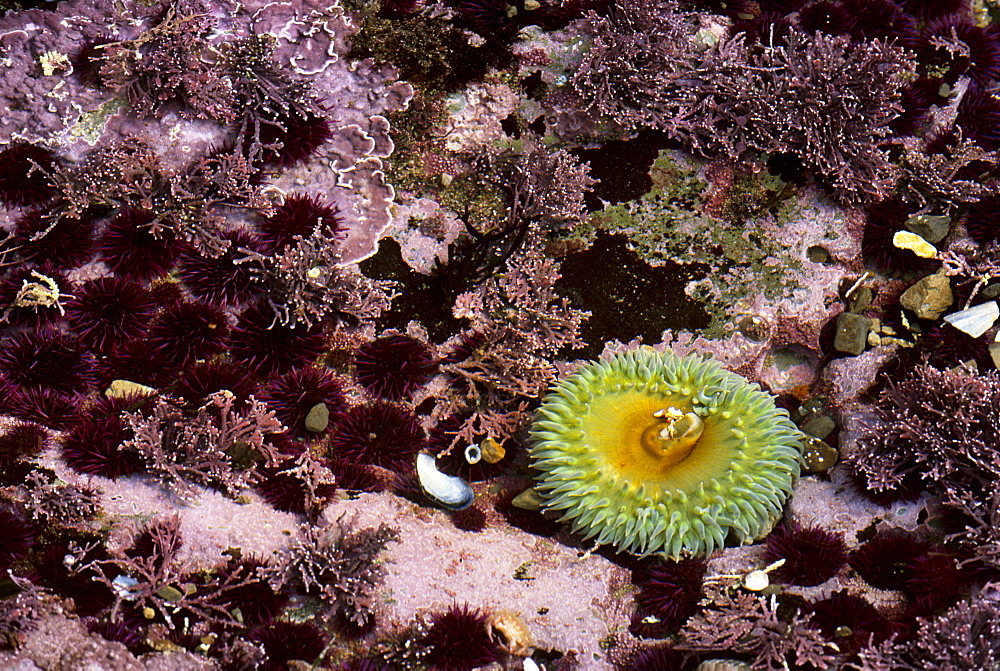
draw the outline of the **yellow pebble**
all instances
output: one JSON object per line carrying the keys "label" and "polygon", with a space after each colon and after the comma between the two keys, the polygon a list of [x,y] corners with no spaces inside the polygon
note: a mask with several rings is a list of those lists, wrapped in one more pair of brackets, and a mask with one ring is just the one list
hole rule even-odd
{"label": "yellow pebble", "polygon": [[897,231],[893,237],[893,243],[897,248],[904,249],[908,249],[921,258],[935,258],[937,255],[937,250],[934,246],[918,235],[908,231]]}

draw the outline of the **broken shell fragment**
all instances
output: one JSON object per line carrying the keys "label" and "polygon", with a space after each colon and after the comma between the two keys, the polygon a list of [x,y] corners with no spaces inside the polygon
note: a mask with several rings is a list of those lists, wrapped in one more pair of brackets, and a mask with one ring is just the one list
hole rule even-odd
{"label": "broken shell fragment", "polygon": [[461,510],[470,506],[475,498],[475,494],[470,485],[460,477],[446,475],[437,470],[436,459],[431,455],[423,452],[417,455],[417,474],[424,493],[432,500],[451,510]]}
{"label": "broken shell fragment", "polygon": [[478,463],[482,458],[482,451],[479,445],[472,443],[465,448],[464,455],[467,462],[471,465]]}
{"label": "broken shell fragment", "polygon": [[996,301],[991,301],[945,316],[944,320],[959,330],[975,338],[984,334],[996,321],[1000,314],[1000,307]]}

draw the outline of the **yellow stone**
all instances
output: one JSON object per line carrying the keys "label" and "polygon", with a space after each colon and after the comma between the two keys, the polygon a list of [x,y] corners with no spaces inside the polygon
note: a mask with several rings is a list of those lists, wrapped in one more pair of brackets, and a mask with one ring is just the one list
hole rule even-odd
{"label": "yellow stone", "polygon": [[488,463],[493,464],[498,462],[504,458],[505,454],[505,448],[497,441],[491,437],[487,437],[479,445],[482,454],[482,458]]}
{"label": "yellow stone", "polygon": [[935,258],[937,255],[937,250],[933,245],[917,234],[907,231],[897,231],[893,237],[893,243],[897,248],[909,250],[921,258]]}

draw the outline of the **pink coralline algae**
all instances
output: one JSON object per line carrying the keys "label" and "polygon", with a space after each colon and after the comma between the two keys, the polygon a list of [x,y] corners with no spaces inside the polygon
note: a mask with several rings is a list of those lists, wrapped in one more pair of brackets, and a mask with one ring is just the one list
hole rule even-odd
{"label": "pink coralline algae", "polygon": [[[998,477],[998,324],[973,337],[944,321],[965,308],[985,309],[1000,296],[994,172],[1000,159],[1000,32],[972,2],[913,0],[684,1],[324,0],[0,0],[0,473],[0,597],[0,667],[267,669],[306,664],[347,669],[511,667],[691,669],[707,659],[737,658],[757,668],[929,669],[938,659],[959,669],[993,665],[1000,517],[989,495]],[[796,424],[792,449],[808,466],[769,530],[737,547],[730,537],[705,558],[627,557],[593,545],[537,506],[527,429],[543,398],[589,359],[643,347],[709,357],[762,387]],[[469,508],[453,513],[433,509],[414,472],[417,461],[468,483]],[[909,299],[948,282],[950,305],[936,318]],[[841,322],[858,325],[850,349],[837,336]],[[921,258],[896,243],[924,236]],[[586,394],[566,426],[585,421]]]}

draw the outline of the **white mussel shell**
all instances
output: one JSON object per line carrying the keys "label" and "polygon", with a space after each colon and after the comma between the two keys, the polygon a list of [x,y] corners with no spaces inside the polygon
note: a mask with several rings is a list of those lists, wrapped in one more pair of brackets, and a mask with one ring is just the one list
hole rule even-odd
{"label": "white mussel shell", "polygon": [[1000,315],[1000,307],[996,301],[991,301],[957,312],[953,313],[944,317],[944,321],[948,322],[957,329],[975,338],[979,337],[992,326]]}
{"label": "white mussel shell", "polygon": [[417,455],[417,474],[422,488],[426,495],[436,502],[452,510],[461,510],[470,506],[475,498],[475,494],[470,485],[460,477],[446,475],[437,470],[436,459],[431,455],[423,452]]}

